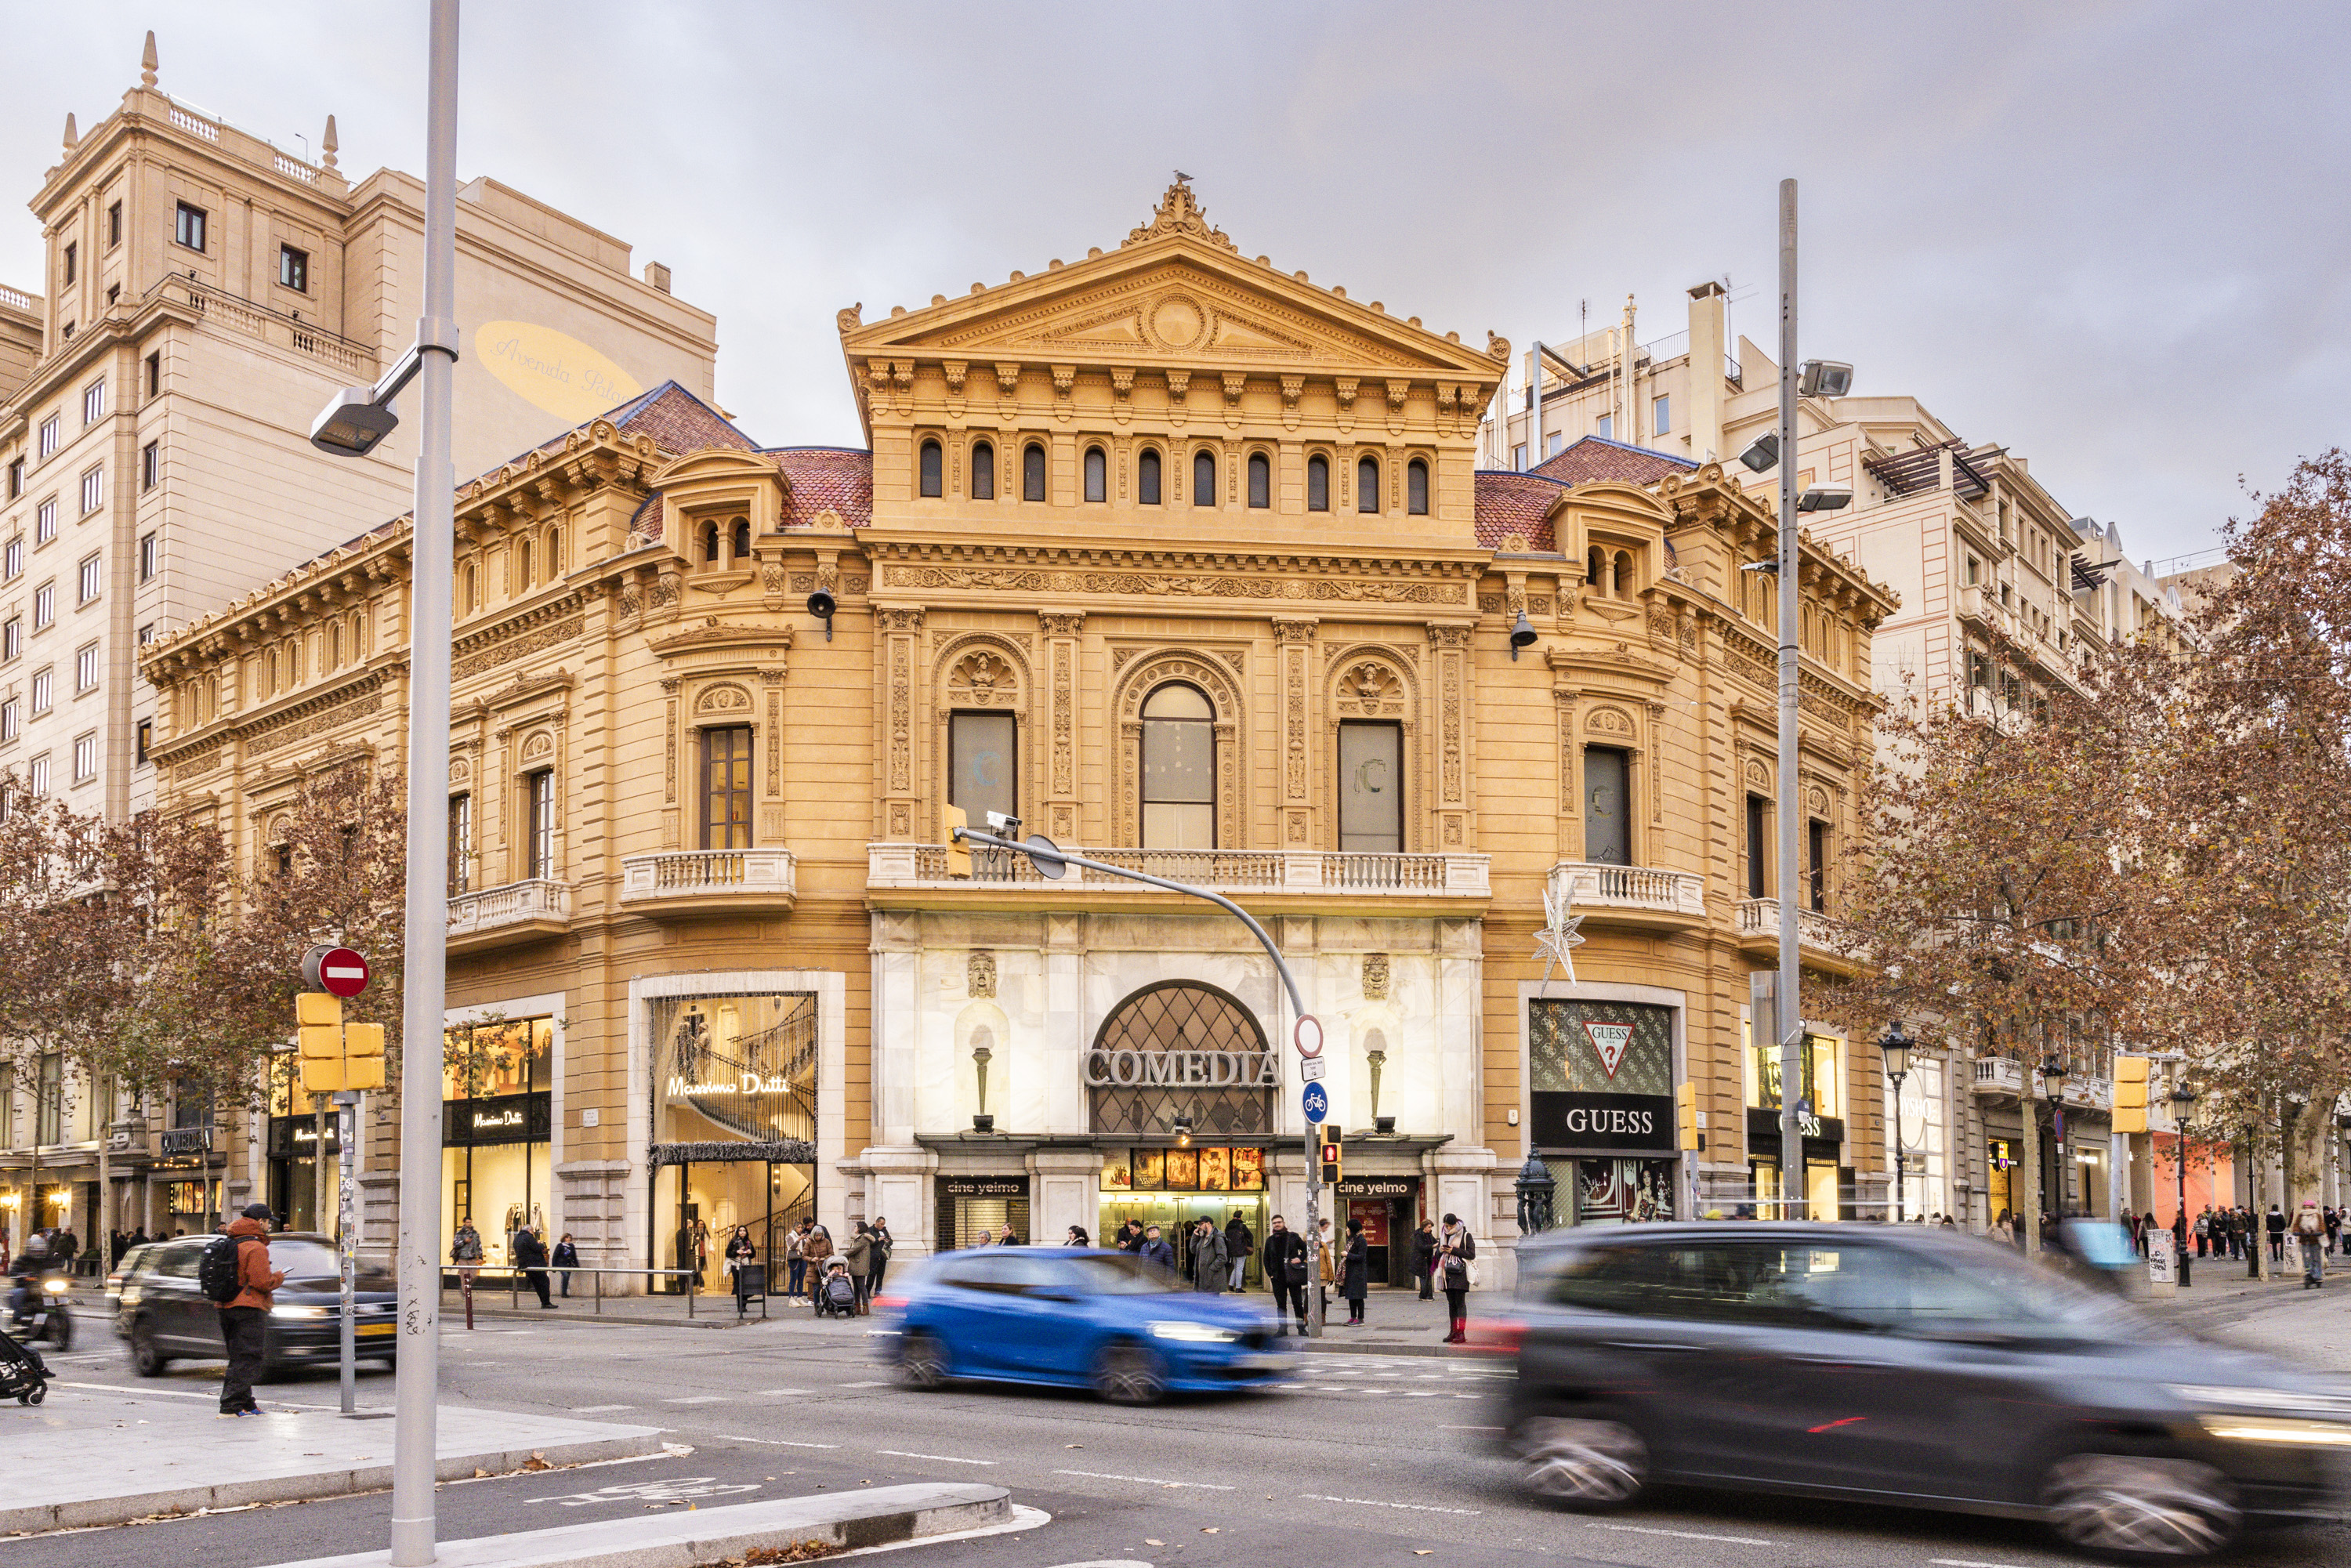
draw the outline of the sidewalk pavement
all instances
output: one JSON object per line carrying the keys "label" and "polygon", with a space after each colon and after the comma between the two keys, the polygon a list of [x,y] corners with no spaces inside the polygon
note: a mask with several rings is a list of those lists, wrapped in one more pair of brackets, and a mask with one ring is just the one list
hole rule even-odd
{"label": "sidewalk pavement", "polygon": [[[686,1512],[663,1511],[654,1514],[435,1542],[435,1562],[445,1568],[675,1568],[742,1557],[760,1549],[786,1551],[812,1540],[844,1550],[1030,1528],[1049,1521],[1038,1510],[1015,1509],[1005,1488],[975,1484],[923,1483],[821,1496],[778,1499]],[[283,1568],[387,1568],[388,1550],[279,1565]]]}
{"label": "sidewalk pavement", "polygon": [[[393,1426],[389,1410],[370,1410],[348,1418],[333,1408],[276,1405],[261,1416],[223,1420],[212,1395],[125,1390],[112,1385],[57,1381],[43,1406],[0,1407],[0,1534],[111,1524],[161,1513],[302,1500],[381,1490],[390,1486]],[[437,1417],[437,1475],[444,1479],[656,1454],[664,1447],[658,1428],[443,1406]]]}

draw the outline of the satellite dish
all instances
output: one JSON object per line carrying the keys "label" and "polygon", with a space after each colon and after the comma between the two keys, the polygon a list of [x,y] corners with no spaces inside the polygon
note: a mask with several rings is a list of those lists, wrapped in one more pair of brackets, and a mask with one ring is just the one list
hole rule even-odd
{"label": "satellite dish", "polygon": [[1069,869],[1058,848],[1050,839],[1041,834],[1031,834],[1022,844],[1040,875],[1050,880],[1061,880]]}

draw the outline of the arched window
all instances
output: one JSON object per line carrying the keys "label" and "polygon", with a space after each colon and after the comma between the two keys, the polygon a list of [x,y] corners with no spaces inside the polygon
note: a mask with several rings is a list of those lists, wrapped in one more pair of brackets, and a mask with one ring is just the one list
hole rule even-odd
{"label": "arched window", "polygon": [[1252,508],[1266,508],[1270,507],[1270,461],[1263,453],[1251,454],[1248,461],[1248,505]]}
{"label": "arched window", "polygon": [[994,454],[992,444],[982,440],[973,446],[970,456],[971,465],[970,497],[977,500],[992,500],[995,497]]}
{"label": "arched window", "polygon": [[1628,552],[1619,551],[1614,555],[1610,590],[1611,597],[1628,597],[1637,591],[1633,559]]}
{"label": "arched window", "polygon": [[1193,499],[1196,507],[1216,507],[1218,503],[1217,489],[1217,464],[1214,455],[1204,450],[1196,454],[1193,462]]}
{"label": "arched window", "polygon": [[702,548],[703,565],[715,568],[720,561],[720,533],[716,522],[705,523],[703,530]]}
{"label": "arched window", "polygon": [[1429,514],[1428,468],[1425,461],[1416,458],[1407,466],[1407,511],[1409,515],[1423,516]]}
{"label": "arched window", "polygon": [[919,461],[919,480],[920,495],[925,497],[938,497],[943,496],[943,450],[936,440],[926,440],[921,444]]}
{"label": "arched window", "polygon": [[1107,497],[1107,476],[1106,455],[1101,446],[1090,446],[1085,452],[1083,460],[1084,500],[1090,503],[1105,502]]}
{"label": "arched window", "polygon": [[1047,470],[1045,452],[1041,444],[1032,443],[1025,448],[1023,455],[1023,500],[1040,503],[1047,499]]}
{"label": "arched window", "polygon": [[337,622],[329,628],[326,670],[329,672],[340,668],[342,662],[342,638],[340,622]]}
{"label": "arched window", "polygon": [[1330,465],[1327,457],[1319,454],[1309,457],[1306,472],[1307,508],[1311,511],[1328,511],[1330,507]]}
{"label": "arched window", "polygon": [[533,583],[531,546],[528,538],[517,542],[516,549],[515,591],[518,593],[528,590]]}
{"label": "arched window", "polygon": [[560,575],[562,571],[561,531],[559,528],[549,530],[546,553],[548,569],[550,578]]}
{"label": "arched window", "polygon": [[1138,458],[1138,500],[1140,504],[1155,506],[1162,504],[1162,457],[1155,449],[1145,449]]}
{"label": "arched window", "polygon": [[479,606],[477,568],[469,563],[465,570],[465,583],[464,608],[467,614],[476,611]]}
{"label": "arched window", "polygon": [[1607,591],[1605,552],[1595,545],[1587,551],[1587,585],[1593,593],[1604,596]]}
{"label": "arched window", "polygon": [[1144,848],[1209,849],[1215,848],[1215,752],[1214,711],[1207,697],[1193,685],[1172,682],[1153,691],[1142,706],[1142,836]]}
{"label": "arched window", "polygon": [[735,564],[740,565],[751,558],[751,530],[747,518],[738,518],[734,521],[732,541]]}
{"label": "arched window", "polygon": [[1375,458],[1365,456],[1359,461],[1356,480],[1358,512],[1363,513],[1378,513],[1381,509],[1379,464]]}

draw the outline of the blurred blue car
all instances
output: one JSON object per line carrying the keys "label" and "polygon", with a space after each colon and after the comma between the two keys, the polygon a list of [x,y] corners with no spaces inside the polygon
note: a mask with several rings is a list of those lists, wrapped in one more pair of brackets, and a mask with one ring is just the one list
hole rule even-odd
{"label": "blurred blue car", "polygon": [[890,1324],[876,1333],[882,1354],[909,1387],[928,1388],[963,1378],[1091,1388],[1113,1404],[1147,1405],[1170,1393],[1260,1388],[1290,1372],[1294,1360],[1278,1348],[1274,1320],[1241,1296],[1192,1291],[1165,1271],[1127,1252],[1060,1248],[987,1248],[944,1254],[875,1303]]}

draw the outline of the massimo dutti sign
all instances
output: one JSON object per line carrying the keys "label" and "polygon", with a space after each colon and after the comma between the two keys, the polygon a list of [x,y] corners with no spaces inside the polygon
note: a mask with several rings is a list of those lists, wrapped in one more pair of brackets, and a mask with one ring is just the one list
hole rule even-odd
{"label": "massimo dutti sign", "polygon": [[1670,1155],[1676,1153],[1677,1134],[1673,1095],[1673,1009],[1647,1004],[1535,998],[1530,1004],[1530,1137],[1534,1146],[1551,1153]]}

